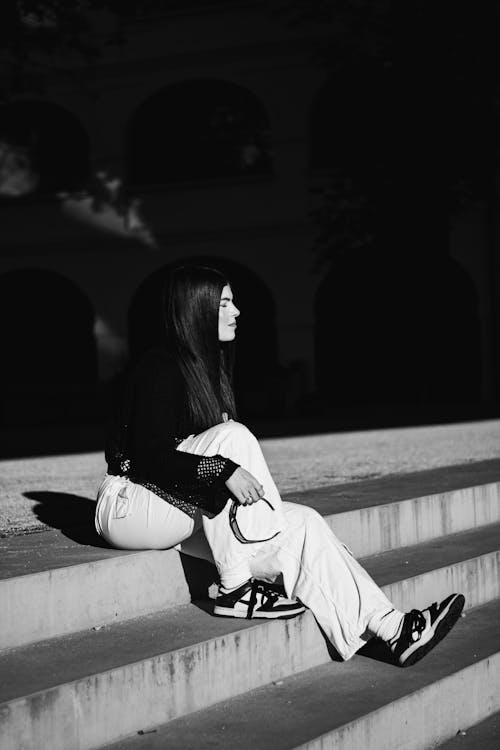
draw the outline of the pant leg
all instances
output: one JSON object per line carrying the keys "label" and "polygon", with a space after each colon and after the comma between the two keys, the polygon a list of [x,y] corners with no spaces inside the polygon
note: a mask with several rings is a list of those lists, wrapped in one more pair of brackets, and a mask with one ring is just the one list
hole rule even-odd
{"label": "pant leg", "polygon": [[258,479],[264,488],[264,496],[275,510],[269,511],[265,503],[257,503],[251,506],[241,506],[238,511],[238,522],[247,538],[263,538],[286,527],[286,520],[283,513],[281,497],[267,465],[258,440],[249,429],[240,423],[231,420],[214,426],[197,435],[190,435],[176,449],[198,455],[211,456],[218,454],[231,459],[240,465]]}
{"label": "pant leg", "polygon": [[[264,495],[273,508],[261,501],[249,506],[238,506],[238,523],[246,539],[266,539],[287,528],[280,495],[270,473],[258,441],[244,425],[233,421],[229,421],[215,426],[197,435],[192,435],[181,443],[176,449],[199,455],[209,456],[218,454],[231,459],[247,470],[258,479],[264,488]],[[257,553],[258,544],[241,544],[230,530],[229,511],[232,501],[230,497],[223,510],[214,517],[203,514],[203,529],[223,585],[229,588],[239,585],[251,577],[251,561]],[[207,551],[202,540],[198,534],[197,539],[193,539],[181,546],[182,551],[195,556],[203,556]]]}
{"label": "pant leg", "polygon": [[[236,585],[252,575],[272,581],[282,574],[287,596],[298,598],[311,609],[326,634],[343,658],[347,659],[373,635],[382,635],[382,623],[387,626],[389,618],[396,623],[400,614],[369,575],[334,534],[321,516],[313,509],[297,504],[282,502],[257,441],[250,431],[237,423],[227,423],[214,427],[198,436],[191,436],[178,448],[205,455],[219,453],[233,459],[251,472],[264,486],[265,494],[280,510],[284,518],[279,535],[272,540],[254,545],[241,545],[230,532],[226,506],[223,513],[209,522],[204,518],[204,531],[195,534],[181,545],[181,550],[187,554],[214,560],[219,570],[223,585]],[[255,512],[254,538],[265,538],[266,529],[258,526],[260,502],[246,509],[250,515]]]}
{"label": "pant leg", "polygon": [[377,631],[382,617],[394,611],[395,619],[400,615],[380,588],[352,555],[345,545],[341,543],[321,516],[314,510],[306,506],[285,502],[283,504],[289,527],[276,538],[261,545],[257,556],[253,559],[252,570],[254,576],[268,578],[282,573],[286,592],[289,597],[297,597],[309,608],[329,639],[343,658],[348,660],[372,635],[380,635]]}
{"label": "pant leg", "polygon": [[[328,638],[342,657],[347,660],[374,635],[384,636],[380,629],[380,622],[386,623],[388,613],[392,613],[395,621],[401,616],[384,593],[352,555],[345,545],[341,543],[321,516],[311,508],[297,504],[284,502],[283,507],[288,522],[287,529],[273,540],[255,546],[254,554],[247,560],[251,576],[274,582],[281,575],[289,598],[297,597],[311,610]],[[211,550],[202,529],[181,544],[181,549],[183,553],[214,562]]]}
{"label": "pant leg", "polygon": [[106,475],[98,491],[96,514],[96,527],[98,532],[108,543],[117,548],[134,550],[145,549],[166,549],[177,545],[192,534],[196,526],[201,527],[201,514],[198,522],[144,487],[134,483],[125,477]]}

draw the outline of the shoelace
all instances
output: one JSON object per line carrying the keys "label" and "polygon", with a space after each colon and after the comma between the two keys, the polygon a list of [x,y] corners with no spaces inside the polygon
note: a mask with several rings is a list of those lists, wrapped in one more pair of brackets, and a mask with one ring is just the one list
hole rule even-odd
{"label": "shoelace", "polygon": [[262,599],[261,604],[264,605],[270,604],[271,606],[279,599],[279,595],[272,589],[263,582],[255,579],[253,579],[251,583],[251,591],[247,614],[247,618],[251,619],[257,600],[257,595],[261,593]]}
{"label": "shoelace", "polygon": [[426,619],[420,610],[413,609],[405,616],[403,624],[402,632],[400,637],[404,637],[404,638],[414,642],[420,639],[420,635],[426,627]]}

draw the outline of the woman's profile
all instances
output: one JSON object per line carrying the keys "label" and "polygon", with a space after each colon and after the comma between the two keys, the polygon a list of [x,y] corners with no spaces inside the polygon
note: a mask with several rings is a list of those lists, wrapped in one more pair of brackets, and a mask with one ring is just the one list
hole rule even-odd
{"label": "woman's profile", "polygon": [[[237,420],[232,382],[232,364],[239,312],[229,280],[216,269],[186,265],[173,271],[164,298],[165,339],[162,345],[144,355],[132,372],[123,396],[120,415],[106,448],[107,472],[99,490],[96,517],[97,530],[113,546],[124,549],[176,549],[214,562],[221,580],[213,614],[223,616],[272,619],[294,617],[309,608],[342,659],[348,659],[373,636],[386,641],[399,666],[409,666],[423,657],[452,629],[464,605],[464,596],[455,593],[423,610],[399,612],[316,511],[306,506],[282,501],[255,436]],[[272,585],[278,577],[283,581],[284,590]],[[256,367],[264,366],[256,351]]]}

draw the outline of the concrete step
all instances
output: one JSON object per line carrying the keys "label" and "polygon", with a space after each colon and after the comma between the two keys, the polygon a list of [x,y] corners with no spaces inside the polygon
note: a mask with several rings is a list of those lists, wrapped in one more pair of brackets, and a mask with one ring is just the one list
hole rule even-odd
{"label": "concrete step", "polygon": [[270,683],[265,686],[160,726],[146,725],[140,728],[145,732],[109,746],[106,750],[206,750],[210,748],[248,750],[324,750],[330,748],[344,750],[426,750],[451,737],[456,738],[444,747],[450,750],[494,747],[480,743],[495,732],[495,718],[469,732],[478,744],[461,744],[468,736],[455,736],[459,730],[500,709],[500,658],[497,623],[500,617],[499,600],[469,612],[435,650],[415,666],[404,670],[373,658],[358,656],[344,664],[331,663]]}
{"label": "concrete step", "polygon": [[[311,613],[286,621],[263,622],[216,618],[210,615],[211,603],[204,603],[205,610],[193,604],[108,626],[5,651],[0,656],[0,673],[10,678],[0,685],[0,732],[3,750],[12,750],[49,747],[53,750],[95,748],[145,727],[170,720],[270,682],[330,661],[331,656]],[[425,605],[454,591],[464,591],[468,607],[477,606],[500,596],[499,524],[453,537],[402,551],[394,551],[364,560],[367,567],[400,609]],[[405,570],[413,573],[412,578],[405,578]]]}
{"label": "concrete step", "polygon": [[461,727],[452,738],[436,747],[436,750],[497,750],[500,746],[500,711],[498,711],[480,722],[472,726]]}
{"label": "concrete step", "polygon": [[[0,648],[10,648],[143,614],[189,602],[191,597],[181,557],[176,550],[129,552],[98,547],[81,547],[56,531],[11,538],[4,545],[0,545],[0,554],[5,554],[2,574],[7,576],[0,580]],[[34,570],[21,575],[8,576],[8,564],[18,550],[18,562],[26,559],[30,562],[25,568]],[[195,563],[188,562],[189,571]],[[58,550],[62,554],[55,560]]]}
{"label": "concrete step", "polygon": [[434,470],[382,477],[377,479],[287,494],[284,499],[294,502],[300,502],[314,508],[328,520],[338,537],[350,546],[357,557],[366,556],[489,524],[500,520],[500,460],[492,460],[456,466],[450,466]]}
{"label": "concrete step", "polygon": [[[15,647],[101,624],[138,616],[187,602],[204,594],[215,575],[214,569],[170,550],[133,553],[106,548],[93,530],[90,518],[89,527],[46,532],[0,540],[0,601],[0,648]],[[285,496],[286,499],[311,505],[324,515],[339,537],[351,547],[356,556],[361,557],[421,542],[500,521],[500,461],[494,460],[326,488]]]}

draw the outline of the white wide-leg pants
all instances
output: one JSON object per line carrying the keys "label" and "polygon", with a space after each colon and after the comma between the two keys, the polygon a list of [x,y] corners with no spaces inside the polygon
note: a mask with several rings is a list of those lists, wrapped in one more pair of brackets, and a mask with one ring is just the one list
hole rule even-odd
{"label": "white wide-leg pants", "polygon": [[251,506],[240,506],[237,513],[238,523],[246,539],[265,539],[280,531],[272,540],[244,545],[236,539],[229,526],[230,498],[222,511],[214,517],[202,511],[193,519],[140,485],[135,484],[125,477],[106,476],[99,490],[96,517],[96,529],[113,546],[126,549],[162,549],[175,546],[184,553],[215,562],[223,585],[229,588],[239,585],[252,576],[272,581],[282,574],[287,597],[298,597],[313,613],[326,635],[343,658],[348,659],[373,635],[383,636],[383,631],[395,610],[390,601],[315,510],[299,504],[282,502],[258,442],[251,432],[240,423],[229,421],[187,438],[178,446],[178,450],[208,456],[217,454],[230,458],[254,475],[264,487],[265,496],[274,510],[261,501]]}

